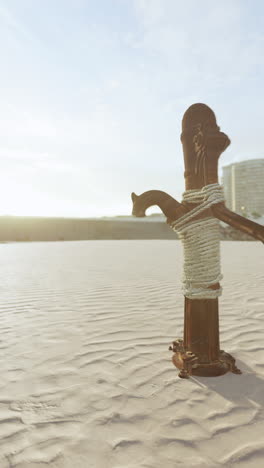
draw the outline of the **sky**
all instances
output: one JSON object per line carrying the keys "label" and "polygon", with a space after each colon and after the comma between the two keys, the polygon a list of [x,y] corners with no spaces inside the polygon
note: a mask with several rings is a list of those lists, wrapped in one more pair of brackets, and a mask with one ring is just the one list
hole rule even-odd
{"label": "sky", "polygon": [[[130,195],[133,190],[138,194],[151,189],[164,190],[180,201],[184,188],[184,165],[180,139],[182,115],[192,103],[202,102],[210,106],[216,114],[218,124],[231,140],[231,145],[219,159],[220,177],[222,167],[233,162],[264,157],[263,140],[264,42],[264,2],[260,0],[223,0],[219,2],[203,0],[12,0],[0,0],[0,215],[87,217],[130,215],[132,207]],[[158,212],[157,207],[148,210]]]}

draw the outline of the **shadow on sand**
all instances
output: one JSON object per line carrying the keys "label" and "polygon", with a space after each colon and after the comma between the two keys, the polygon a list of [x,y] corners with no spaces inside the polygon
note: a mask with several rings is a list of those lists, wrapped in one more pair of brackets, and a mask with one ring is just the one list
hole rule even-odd
{"label": "shadow on sand", "polygon": [[222,376],[210,378],[206,377],[200,377],[192,376],[191,380],[197,383],[197,385],[210,389],[218,393],[226,399],[238,404],[243,404],[246,402],[254,402],[264,408],[264,376],[262,377],[242,361],[236,358],[236,365],[242,372],[242,374],[237,375],[230,372]]}

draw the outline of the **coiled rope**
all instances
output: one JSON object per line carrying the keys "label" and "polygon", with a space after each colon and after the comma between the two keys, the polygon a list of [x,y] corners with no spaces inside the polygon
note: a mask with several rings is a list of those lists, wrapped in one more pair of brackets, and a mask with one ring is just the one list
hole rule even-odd
{"label": "coiled rope", "polygon": [[214,204],[224,201],[224,194],[223,187],[218,184],[211,184],[197,190],[188,190],[183,193],[183,201],[190,203],[200,203],[198,206],[171,224],[171,226],[177,233],[183,244],[184,252],[183,291],[186,297],[192,299],[213,299],[219,297],[222,292],[222,288],[214,290],[207,287],[219,282],[222,278],[220,267],[220,225],[219,220],[211,216],[194,221],[191,219],[209,208]]}

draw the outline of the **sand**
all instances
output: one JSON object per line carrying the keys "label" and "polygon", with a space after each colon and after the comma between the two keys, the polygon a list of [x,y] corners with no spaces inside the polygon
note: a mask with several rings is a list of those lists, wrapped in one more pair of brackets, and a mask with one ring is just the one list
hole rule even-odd
{"label": "sand", "polygon": [[193,377],[188,380],[179,379],[167,347],[173,339],[183,336],[183,300],[181,285],[183,254],[180,241],[150,241],[103,241],[0,244],[1,266],[1,322],[0,467],[39,468],[125,468],[226,467],[255,468],[263,466],[264,450],[264,299],[264,248],[260,242],[222,242],[223,295],[220,299],[220,330],[221,348],[234,355],[243,375],[228,374],[215,378]]}

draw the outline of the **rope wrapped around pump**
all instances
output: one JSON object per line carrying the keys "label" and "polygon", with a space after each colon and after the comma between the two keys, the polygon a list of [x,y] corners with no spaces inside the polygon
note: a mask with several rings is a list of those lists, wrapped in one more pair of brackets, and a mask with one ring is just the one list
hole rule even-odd
{"label": "rope wrapped around pump", "polygon": [[216,289],[208,289],[209,286],[218,283],[222,278],[220,267],[220,225],[219,220],[211,216],[194,221],[191,219],[209,208],[214,204],[224,201],[224,194],[223,187],[218,184],[211,184],[197,190],[188,190],[183,193],[183,201],[190,203],[201,203],[189,212],[170,225],[177,233],[183,244],[184,252],[183,290],[186,297],[192,299],[214,299],[220,296],[222,292],[222,288]]}

